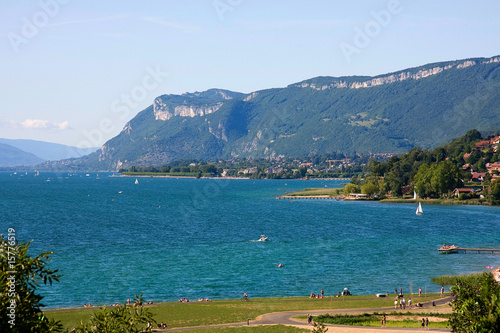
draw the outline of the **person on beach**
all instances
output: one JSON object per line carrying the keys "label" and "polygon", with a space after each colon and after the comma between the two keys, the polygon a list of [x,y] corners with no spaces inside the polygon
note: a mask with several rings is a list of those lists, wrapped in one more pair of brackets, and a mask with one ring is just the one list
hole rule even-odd
{"label": "person on beach", "polygon": [[394,307],[396,311],[398,303],[397,299],[394,301]]}
{"label": "person on beach", "polygon": [[429,324],[429,320],[430,319],[426,318],[425,323],[425,329],[428,330],[429,330],[429,326],[428,328]]}
{"label": "person on beach", "polygon": [[409,298],[408,303],[409,309],[412,309],[412,302],[411,298]]}
{"label": "person on beach", "polygon": [[423,289],[419,288],[419,298],[421,296],[422,290]]}
{"label": "person on beach", "polygon": [[244,292],[243,294],[243,298],[246,302],[248,300],[248,296],[246,292]]}
{"label": "person on beach", "polygon": [[441,291],[441,296],[445,295],[444,294],[444,287],[442,284]]}
{"label": "person on beach", "polygon": [[320,292],[321,294],[321,298],[324,298],[324,291],[322,288]]}
{"label": "person on beach", "polygon": [[421,326],[421,330],[424,330],[425,324],[425,320],[426,319],[422,318]]}

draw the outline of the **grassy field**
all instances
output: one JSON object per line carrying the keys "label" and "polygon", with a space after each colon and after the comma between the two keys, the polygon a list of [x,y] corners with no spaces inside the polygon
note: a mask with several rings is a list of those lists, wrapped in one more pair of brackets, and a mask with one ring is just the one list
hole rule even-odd
{"label": "grassy field", "polygon": [[296,192],[288,194],[288,193],[285,195],[290,196],[312,196],[327,195],[331,197],[334,197],[338,195],[336,194],[339,190],[342,191],[342,189],[336,188],[308,188],[301,191]]}
{"label": "grassy field", "polygon": [[[392,297],[384,298],[378,298],[371,296],[351,296],[343,298],[327,297],[323,299],[290,298],[251,299],[248,303],[237,300],[214,301],[210,302],[168,303],[157,304],[148,307],[155,315],[154,319],[158,322],[166,322],[169,328],[208,325],[227,323],[244,322],[249,318],[253,319],[260,315],[273,312],[287,311],[333,309],[368,308],[377,308],[392,307],[394,301]],[[66,329],[79,326],[82,321],[87,322],[94,311],[98,312],[99,308],[80,308],[74,309],[45,311],[45,316],[61,321]],[[414,298],[423,303],[435,299],[435,295],[428,295]]]}
{"label": "grassy field", "polygon": [[[358,326],[380,327],[383,316],[386,315],[386,327],[421,327],[422,318],[429,318],[429,325],[433,328],[446,328],[449,314],[443,314],[434,312],[430,313],[421,312],[399,311],[392,311],[390,312],[381,312],[367,313],[352,315],[331,315],[327,314],[314,317],[314,321],[321,323],[328,324]],[[306,319],[306,316],[296,316],[300,319]]]}

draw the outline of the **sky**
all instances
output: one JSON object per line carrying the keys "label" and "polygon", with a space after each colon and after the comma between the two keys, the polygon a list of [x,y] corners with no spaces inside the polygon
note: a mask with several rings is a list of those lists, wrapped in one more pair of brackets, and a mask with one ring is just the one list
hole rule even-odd
{"label": "sky", "polygon": [[14,1],[0,0],[0,101],[0,138],[40,140],[81,147],[98,147],[119,133],[127,121],[152,103],[157,96],[218,88],[247,93],[263,89],[281,87],[317,76],[378,75],[435,62],[476,57],[491,57],[500,54],[500,1],[426,0],[303,1],[293,0],[202,0],[124,1],[64,0]]}

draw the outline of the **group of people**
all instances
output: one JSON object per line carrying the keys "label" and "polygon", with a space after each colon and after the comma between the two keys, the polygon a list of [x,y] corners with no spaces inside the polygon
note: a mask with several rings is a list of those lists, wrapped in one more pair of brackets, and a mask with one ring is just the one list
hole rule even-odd
{"label": "group of people", "polygon": [[[406,309],[406,301],[404,297],[400,298],[399,299],[399,305],[400,309]],[[408,305],[409,309],[412,309],[412,301],[410,297],[408,300]],[[394,302],[394,308],[397,309],[398,305],[398,300],[397,298]]]}
{"label": "group of people", "polygon": [[324,298],[324,290],[322,289],[321,288],[320,293],[316,294],[315,295],[312,291],[309,297],[310,298]]}
{"label": "group of people", "polygon": [[[168,328],[166,323],[162,322],[161,323],[157,323],[157,328],[160,329],[164,329]],[[153,323],[151,320],[149,323],[148,321],[147,328],[149,329],[153,328]]]}
{"label": "group of people", "polygon": [[[316,294],[313,292],[311,292],[310,296],[309,294],[309,298],[315,298],[319,299],[320,298],[324,298],[324,291],[325,290],[321,289],[320,293]],[[350,291],[346,288],[342,291],[339,291],[336,297],[347,296],[352,295]]]}

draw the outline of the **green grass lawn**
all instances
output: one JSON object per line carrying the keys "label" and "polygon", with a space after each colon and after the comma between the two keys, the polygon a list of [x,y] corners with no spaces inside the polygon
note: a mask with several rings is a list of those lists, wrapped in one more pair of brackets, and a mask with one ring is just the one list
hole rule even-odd
{"label": "green grass lawn", "polygon": [[[210,302],[168,303],[156,304],[148,308],[155,314],[154,319],[158,322],[166,322],[169,328],[244,322],[249,318],[254,319],[260,315],[273,312],[303,310],[339,309],[358,308],[375,308],[392,307],[394,301],[392,297],[384,298],[378,298],[371,296],[350,296],[345,298],[327,297],[323,299],[290,298],[251,299],[248,303],[237,300],[214,301]],[[79,326],[82,321],[87,322],[94,311],[99,311],[95,308],[86,308],[46,311],[45,316],[61,321],[64,327],[69,329]],[[429,295],[425,297],[414,297],[415,301],[425,302],[437,298]]]}
{"label": "green grass lawn", "polygon": [[[387,315],[386,327],[421,327],[421,318],[429,318],[429,326],[436,328],[447,328],[447,321],[442,321],[443,317],[445,319],[449,318],[449,314],[429,313],[418,313],[406,311],[393,311],[391,312],[382,312],[366,313],[354,315],[345,315],[341,314],[335,315],[331,315],[327,314],[313,317],[314,321],[325,324],[359,326],[380,327],[383,316]],[[298,316],[295,318],[306,319],[306,316]]]}
{"label": "green grass lawn", "polygon": [[[336,192],[340,189],[338,188],[308,188],[301,191],[296,192],[288,194],[285,195],[290,196],[312,196],[327,195],[331,197],[336,197]],[[342,192],[342,189],[339,190]]]}

